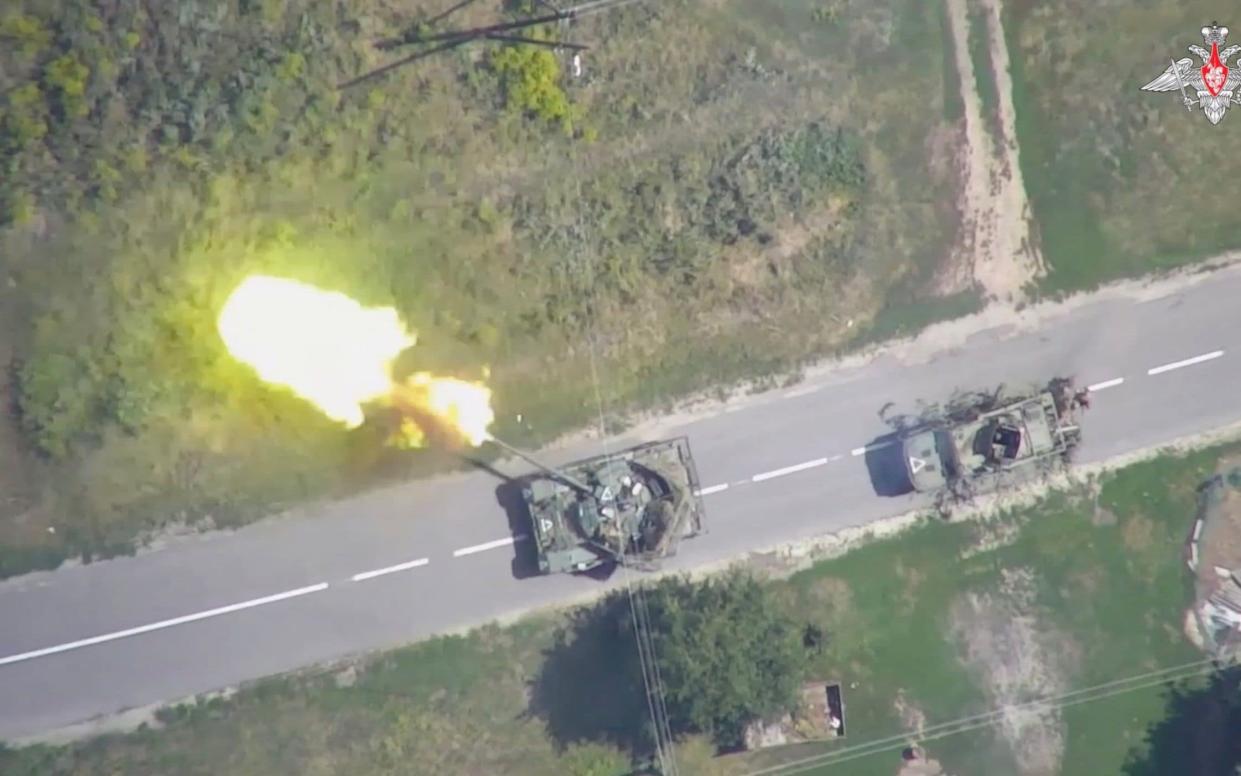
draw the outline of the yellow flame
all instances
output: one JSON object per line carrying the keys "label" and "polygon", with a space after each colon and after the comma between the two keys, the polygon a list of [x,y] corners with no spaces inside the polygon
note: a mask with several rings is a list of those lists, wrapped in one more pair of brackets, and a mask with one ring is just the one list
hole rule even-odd
{"label": "yellow flame", "polygon": [[419,422],[431,419],[452,429],[474,446],[488,439],[488,428],[495,418],[490,405],[491,391],[485,385],[420,372],[397,384],[392,377],[392,361],[416,340],[392,307],[366,308],[342,293],[326,291],[292,280],[259,275],[247,278],[229,297],[218,318],[218,331],[231,355],[253,368],[264,381],[286,387],[321,410],[328,417],[354,429],[364,421],[363,404],[378,400],[389,401],[405,414],[400,440],[404,446],[420,446],[426,439]]}
{"label": "yellow flame", "polygon": [[398,406],[406,404],[425,411],[454,429],[471,445],[480,445],[489,438],[488,429],[496,418],[490,405],[491,391],[484,385],[454,378],[436,377],[423,371],[412,375],[395,390],[394,398]]}

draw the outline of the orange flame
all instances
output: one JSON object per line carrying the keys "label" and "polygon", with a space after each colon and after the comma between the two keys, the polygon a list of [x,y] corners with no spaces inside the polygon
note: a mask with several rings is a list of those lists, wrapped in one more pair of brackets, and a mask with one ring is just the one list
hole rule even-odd
{"label": "orange flame", "polygon": [[424,425],[429,422],[450,430],[474,446],[489,439],[488,429],[494,420],[490,390],[483,384],[418,372],[403,382],[394,381],[391,368],[398,355],[416,342],[393,307],[367,308],[345,295],[287,279],[256,275],[242,282],[225,303],[216,326],[231,356],[253,368],[263,381],[285,387],[349,429],[363,424],[363,404],[380,400],[393,405],[403,414],[401,445],[420,446],[425,442]]}

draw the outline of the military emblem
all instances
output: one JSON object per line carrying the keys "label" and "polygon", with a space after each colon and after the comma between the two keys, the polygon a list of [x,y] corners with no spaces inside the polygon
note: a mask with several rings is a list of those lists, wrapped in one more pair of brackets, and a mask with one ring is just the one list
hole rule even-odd
{"label": "military emblem", "polygon": [[[1193,60],[1188,57],[1176,60],[1159,76],[1141,88],[1146,91],[1161,92],[1179,90],[1183,104],[1188,111],[1198,104],[1211,124],[1218,124],[1231,103],[1241,104],[1241,95],[1237,91],[1241,83],[1241,60],[1234,63],[1236,69],[1230,69],[1226,63],[1229,58],[1241,50],[1241,45],[1232,45],[1222,49],[1229,32],[1228,28],[1213,22],[1210,26],[1201,28],[1201,33],[1209,50],[1195,44],[1186,47],[1201,59],[1203,64],[1194,68]],[[1197,98],[1191,98],[1187,93],[1187,89],[1195,93]]]}

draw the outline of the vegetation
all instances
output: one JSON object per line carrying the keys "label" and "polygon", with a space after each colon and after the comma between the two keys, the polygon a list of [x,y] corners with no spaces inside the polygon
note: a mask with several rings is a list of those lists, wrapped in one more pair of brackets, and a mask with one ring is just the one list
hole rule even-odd
{"label": "vegetation", "polygon": [[[1196,487],[1215,470],[1218,459],[1241,451],[1235,446],[1137,464],[1106,478],[1097,491],[1054,494],[1037,506],[980,523],[932,523],[760,587],[743,574],[701,586],[670,579],[647,590],[657,654],[678,731],[677,761],[685,774],[735,774],[883,739],[892,744],[861,758],[850,748],[847,773],[891,775],[908,731],[990,711],[1015,690],[1025,700],[1067,693],[1202,658],[1181,634],[1182,613],[1189,600],[1180,548],[1196,511]],[[465,772],[623,774],[650,749],[649,717],[624,596],[614,596],[563,617],[533,617],[505,629],[487,627],[464,637],[441,638],[382,655],[362,666],[267,680],[224,700],[160,714],[163,729],[108,736],[66,747],[36,746],[0,753],[0,767],[6,774],[199,773]],[[1062,708],[1035,721],[1035,730],[1050,730],[1056,772],[1064,774],[1147,773],[1184,756],[1182,730],[1201,727],[1208,738],[1228,685],[1217,681],[1182,686],[1169,697],[1156,685]],[[722,757],[697,728],[728,731],[741,717],[781,708],[789,685],[765,688],[763,678],[800,674],[842,682],[845,690],[847,739]],[[982,724],[950,736],[927,735],[923,746],[953,774],[1014,773],[1018,756],[1033,757],[1039,749],[1010,741],[1013,719],[1002,726]],[[992,673],[1006,658],[988,654],[988,637],[1017,636],[1022,622],[1032,627],[1009,674]],[[802,626],[805,634],[828,634],[815,649],[803,650]],[[821,773],[839,773],[845,760],[826,759]],[[720,719],[705,709],[741,711]]]}
{"label": "vegetation", "polygon": [[[0,426],[0,576],[57,564],[65,555],[123,552],[141,536],[177,525],[235,525],[284,506],[458,465],[441,452],[384,450],[384,430],[368,426],[347,434],[286,393],[267,388],[225,354],[213,328],[219,305],[249,272],[278,273],[346,292],[369,304],[394,304],[420,338],[406,366],[476,376],[489,365],[502,436],[533,445],[596,418],[596,386],[610,418],[727,381],[782,370],[873,335],[895,296],[924,303],[932,315],[953,311],[926,292],[955,228],[951,198],[909,196],[948,180],[925,146],[941,125],[942,73],[926,67],[943,49],[940,14],[913,0],[891,6],[833,3],[833,24],[814,24],[815,2],[663,2],[587,17],[571,33],[592,45],[580,80],[549,50],[492,43],[454,49],[342,90],[336,86],[400,55],[370,45],[430,18],[371,3],[256,2],[149,6],[23,0],[0,13],[6,42],[0,54],[0,132],[5,168],[0,177],[0,362],[9,365],[5,397],[17,424]],[[465,27],[509,11],[479,2],[448,20]],[[883,66],[888,87],[878,98],[865,74]]]}
{"label": "vegetation", "polygon": [[[834,637],[809,672],[847,680],[849,746],[902,733],[917,719],[926,727],[990,711],[1002,704],[1058,695],[1202,658],[1182,633],[1183,610],[1191,603],[1181,547],[1196,513],[1197,487],[1214,472],[1217,460],[1238,450],[1236,445],[1179,457],[1168,456],[1128,467],[1088,490],[1054,494],[1035,507],[977,523],[930,525],[893,540],[876,543],[798,575],[790,581],[797,611],[818,612],[817,622]],[[1050,736],[1009,739],[1011,729],[1022,730],[1019,719],[978,727],[923,744],[949,774],[1016,773],[1018,758],[1031,756],[1039,741],[1060,739],[1060,751],[1045,771],[1069,776],[1119,772],[1126,761],[1143,755],[1146,728],[1164,716],[1163,689],[1155,686],[1068,707],[1026,723],[1030,729],[1054,731]],[[901,742],[884,752],[848,761],[850,774],[891,774]],[[778,758],[831,752],[831,745],[801,747],[799,752],[752,757],[751,768]],[[1019,661],[997,648],[1015,637],[1024,644]],[[843,767],[827,759],[819,773],[829,774]],[[1025,637],[1016,629],[1023,620],[1031,629]]]}
{"label": "vegetation", "polygon": [[550,122],[558,122],[569,135],[573,132],[572,109],[568,98],[560,85],[561,75],[559,61],[549,49],[529,46],[525,47],[506,47],[496,50],[491,57],[491,66],[500,77],[507,107],[511,110],[528,113]]}
{"label": "vegetation", "polygon": [[771,599],[773,594],[752,577],[733,575],[696,585],[685,581],[665,583],[652,589],[649,600],[652,638],[676,731],[709,732],[720,746],[742,746],[745,728],[756,719],[773,719],[797,709],[805,668],[806,648],[802,641],[803,625]]}
{"label": "vegetation", "polygon": [[[1241,164],[1218,139],[1237,118],[1232,112],[1217,127],[1209,124],[1198,109],[1189,114],[1179,105],[1179,95],[1140,92],[1139,88],[1165,71],[1170,59],[1189,56],[1185,46],[1203,43],[1198,29],[1215,14],[1215,4],[1199,0],[1174,5],[1134,7],[1118,14],[1101,4],[1061,0],[1040,3],[1025,1],[1005,4],[1023,174],[1050,272],[1043,286],[1051,294],[1095,286],[1115,278],[1171,268],[1237,247],[1237,219],[1233,203],[1241,193]],[[1109,34],[1094,34],[1103,25]]]}
{"label": "vegetation", "polygon": [[[745,727],[756,719],[773,719],[796,708],[808,652],[802,638],[805,625],[773,597],[773,591],[748,574],[736,571],[698,584],[678,578],[663,580],[644,593],[649,611],[649,634],[663,682],[671,730],[678,735],[706,733],[723,749],[742,745]],[[637,637],[629,597],[622,592],[579,614],[568,629],[559,632],[555,646],[548,652],[533,698],[534,710],[547,718],[549,734],[559,743],[610,742],[640,757],[650,756],[653,747],[644,688],[645,680],[635,647]],[[600,708],[599,697],[609,698],[603,714],[583,710]]]}

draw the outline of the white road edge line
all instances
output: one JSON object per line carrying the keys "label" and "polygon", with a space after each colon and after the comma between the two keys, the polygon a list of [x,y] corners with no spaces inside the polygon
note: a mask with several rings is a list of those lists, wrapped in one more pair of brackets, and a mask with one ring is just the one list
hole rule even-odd
{"label": "white road edge line", "polygon": [[729,486],[729,484],[725,483],[701,489],[696,492],[696,495],[701,496],[708,495],[726,490]]}
{"label": "white road edge line", "polygon": [[264,605],[314,593],[327,589],[328,583],[317,584],[196,613],[110,633],[0,658],[0,666],[24,661],[133,636]]}
{"label": "white road edge line", "polygon": [[757,482],[794,473],[808,469],[824,465],[829,462],[827,458],[821,458],[791,466],[754,475],[750,481]]}
{"label": "white road edge line", "polygon": [[429,562],[429,558],[422,558],[408,562],[356,574],[351,577],[351,581],[358,582],[389,574],[411,569],[427,565]]}
{"label": "white road edge line", "polygon": [[1225,354],[1223,350],[1219,350],[1204,354],[1180,361],[1175,362],[1152,368],[1147,371],[1147,375],[1155,375],[1200,363],[1218,358]]}
{"label": "white road edge line", "polygon": [[525,540],[529,537],[524,534],[493,541],[455,550],[452,556],[459,557],[511,545],[516,542]]}
{"label": "white road edge line", "polygon": [[1124,383],[1124,377],[1109,380],[1093,384],[1087,387],[1087,391],[1094,392],[1117,386]]}

